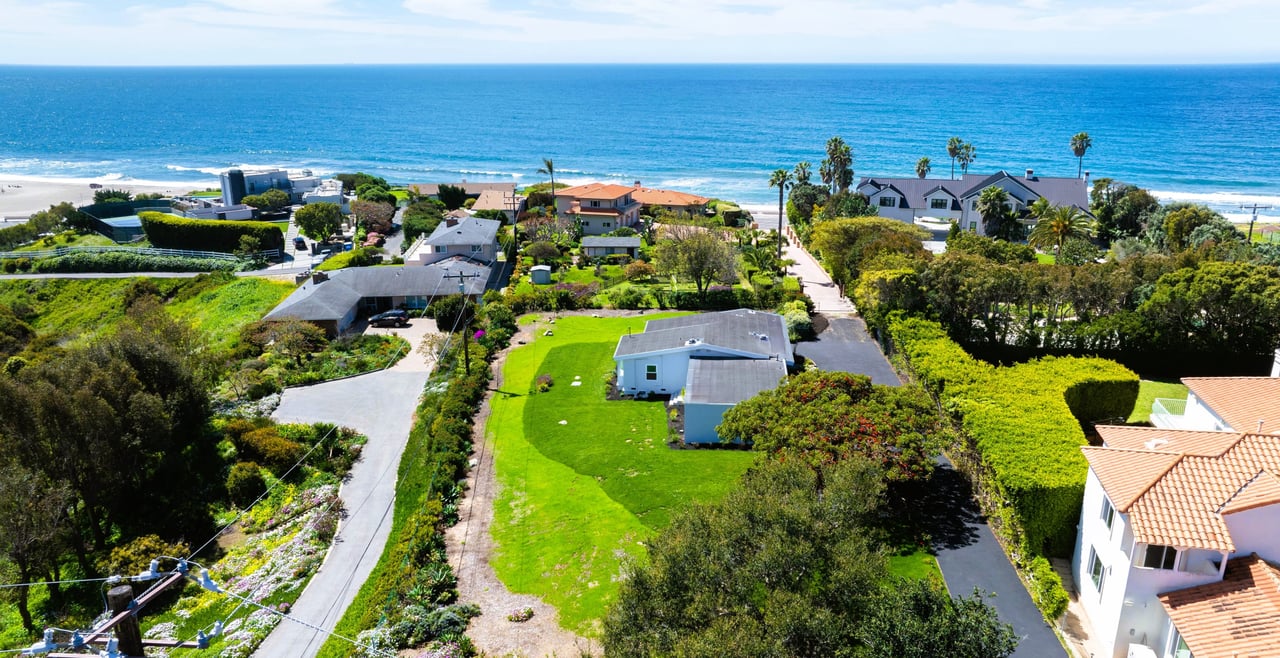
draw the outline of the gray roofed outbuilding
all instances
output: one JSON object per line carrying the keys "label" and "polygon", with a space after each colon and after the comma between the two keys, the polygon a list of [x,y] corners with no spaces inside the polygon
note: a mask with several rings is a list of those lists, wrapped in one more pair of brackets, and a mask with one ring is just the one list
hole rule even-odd
{"label": "gray roofed outbuilding", "polygon": [[638,249],[641,245],[641,240],[640,236],[620,237],[591,236],[582,238],[581,243],[582,247],[623,248],[634,248]]}

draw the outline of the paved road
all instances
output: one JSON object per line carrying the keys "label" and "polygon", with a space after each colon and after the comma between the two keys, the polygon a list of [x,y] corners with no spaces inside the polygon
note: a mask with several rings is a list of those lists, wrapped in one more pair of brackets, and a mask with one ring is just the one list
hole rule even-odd
{"label": "paved road", "polygon": [[[290,616],[327,630],[332,630],[368,576],[380,556],[390,530],[398,465],[411,427],[414,409],[431,370],[431,364],[415,352],[388,370],[323,384],[287,390],[273,417],[280,422],[328,422],[355,428],[368,436],[368,442],[340,493],[346,512],[326,560],[291,610]],[[254,655],[260,658],[312,658],[326,639],[325,634],[285,620],[267,638]],[[433,321],[419,317],[410,328],[394,330],[416,343],[423,334],[436,330]]]}
{"label": "paved road", "polygon": [[868,375],[875,384],[899,386],[901,381],[876,342],[871,338],[862,319],[857,317],[830,317],[826,328],[818,335],[816,340],[796,343],[796,352],[812,361],[820,368]]}
{"label": "paved road", "polygon": [[939,457],[930,498],[923,506],[931,518],[930,522],[937,559],[948,588],[953,596],[968,596],[976,589],[993,595],[986,602],[995,608],[1001,620],[1012,625],[1021,640],[1012,658],[1066,658],[1067,654],[1053,630],[1044,620],[973,499],[968,483],[945,457]]}

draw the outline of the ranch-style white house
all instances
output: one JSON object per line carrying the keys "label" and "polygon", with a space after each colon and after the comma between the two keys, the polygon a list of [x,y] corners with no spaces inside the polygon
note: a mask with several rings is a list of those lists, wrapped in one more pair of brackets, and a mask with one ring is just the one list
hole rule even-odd
{"label": "ranch-style white house", "polygon": [[991,175],[965,174],[959,179],[899,178],[871,177],[861,179],[855,189],[867,197],[880,216],[910,222],[924,218],[955,221],[963,229],[986,235],[986,228],[977,209],[978,199],[982,191],[990,187],[1000,187],[1008,193],[1010,209],[1016,213],[1024,211],[1039,199],[1044,198],[1056,206],[1073,206],[1089,214],[1089,183],[1087,171],[1083,178],[1038,176],[1029,168],[1023,176],[1015,176],[1002,170]]}
{"label": "ranch-style white house", "polygon": [[787,368],[794,365],[794,353],[782,315],[760,311],[739,309],[648,321],[642,332],[622,336],[615,351],[616,388],[621,394],[642,397],[653,395],[670,396],[685,406],[685,442],[714,442],[719,440],[714,431],[724,412],[739,402],[776,386],[787,375]]}
{"label": "ranch-style white house", "polygon": [[1089,464],[1077,541],[1072,564],[1079,599],[1106,655],[1120,658],[1210,658],[1217,656],[1280,656],[1280,526],[1280,378],[1244,377],[1236,378],[1187,378],[1194,394],[1175,427],[1097,427],[1103,446],[1082,448]]}

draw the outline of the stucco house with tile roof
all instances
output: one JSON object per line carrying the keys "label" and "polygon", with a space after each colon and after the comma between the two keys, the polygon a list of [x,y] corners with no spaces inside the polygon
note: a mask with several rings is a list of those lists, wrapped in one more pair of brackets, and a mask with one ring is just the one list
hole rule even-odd
{"label": "stucco house with tile roof", "polygon": [[638,180],[634,186],[632,197],[643,206],[659,207],[674,213],[686,213],[692,215],[702,215],[710,198],[673,190],[642,187]]}
{"label": "stucco house with tile roof", "polygon": [[637,223],[642,205],[633,198],[634,188],[622,185],[602,183],[592,183],[555,190],[556,214],[561,218],[579,222],[584,235],[600,235],[624,226],[631,227]]}
{"label": "stucco house with tile roof", "polygon": [[977,201],[982,191],[991,187],[1003,188],[1008,195],[1010,208],[1015,213],[1021,213],[1042,197],[1055,206],[1073,206],[1089,216],[1089,183],[1087,174],[1084,178],[1038,176],[1029,168],[1022,177],[1001,170],[991,175],[965,174],[959,179],[898,178],[870,177],[861,179],[855,189],[867,197],[880,216],[910,222],[924,218],[955,221],[963,228],[986,236],[986,227],[977,209]]}
{"label": "stucco house with tile roof", "polygon": [[642,332],[621,336],[614,355],[617,392],[638,397],[668,395],[683,405],[686,420],[684,441],[694,443],[719,441],[714,430],[726,410],[764,390],[772,389],[786,376],[788,367],[795,364],[794,352],[782,315],[746,309],[729,310],[648,321]]}
{"label": "stucco house with tile roof", "polygon": [[[1280,404],[1280,388],[1272,378],[1190,378],[1208,420],[1195,428],[1098,426],[1102,446],[1081,448],[1089,464],[1078,536],[1072,566],[1079,597],[1097,637],[1112,656],[1134,658],[1209,658],[1215,656],[1280,656],[1280,637],[1257,640],[1258,620],[1248,615],[1220,614],[1237,606],[1280,612],[1275,565],[1280,562],[1280,424],[1267,426]],[[1252,419],[1255,427],[1240,427]]]}

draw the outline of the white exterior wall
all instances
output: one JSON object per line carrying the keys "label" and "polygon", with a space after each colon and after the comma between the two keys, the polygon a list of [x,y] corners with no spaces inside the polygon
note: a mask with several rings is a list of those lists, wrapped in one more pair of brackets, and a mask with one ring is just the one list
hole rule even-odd
{"label": "white exterior wall", "polygon": [[291,185],[287,173],[284,169],[260,172],[244,172],[245,195],[260,194],[270,189],[280,189],[286,192],[291,192]]}
{"label": "white exterior wall", "polygon": [[579,215],[583,235],[601,235],[605,233],[611,232],[624,225],[621,217],[590,215]]}
{"label": "white exterior wall", "polygon": [[[952,210],[952,204],[956,201],[948,194],[940,190],[924,198],[925,206],[916,213],[918,217],[934,217],[959,221],[962,215],[962,211],[956,211]],[[947,207],[942,209],[936,209],[932,208],[932,201],[939,198],[947,203]]]}
{"label": "white exterior wall", "polygon": [[422,248],[416,255],[416,262],[423,265],[430,264],[448,258],[460,255],[492,263],[495,259],[495,248],[494,244],[484,245],[479,245],[481,250],[477,252],[472,250],[473,245],[444,245],[445,251],[439,251],[438,247],[425,243]]}
{"label": "white exterior wall", "polygon": [[[1226,422],[1213,413],[1211,409],[1197,398],[1193,393],[1189,393],[1184,415],[1180,427],[1184,429],[1193,429],[1213,431],[1230,429]],[[1250,428],[1241,428],[1237,431],[1248,431]]]}
{"label": "white exterior wall", "polygon": [[690,443],[716,443],[720,440],[715,428],[722,422],[724,413],[733,408],[736,405],[724,404],[701,404],[685,403],[684,408],[684,441]]}
{"label": "white exterior wall", "polygon": [[1280,504],[1277,504],[1225,515],[1224,518],[1237,551],[1231,557],[1242,557],[1255,552],[1264,559],[1273,562],[1280,562]]}

